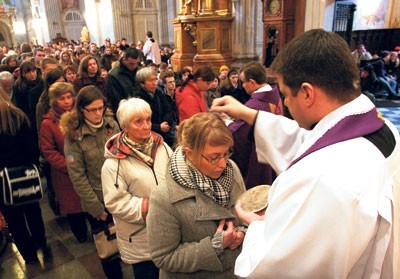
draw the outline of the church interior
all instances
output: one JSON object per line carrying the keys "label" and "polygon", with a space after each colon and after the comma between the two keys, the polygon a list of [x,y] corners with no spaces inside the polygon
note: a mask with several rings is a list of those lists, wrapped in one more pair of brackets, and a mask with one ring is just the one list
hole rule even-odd
{"label": "church interior", "polygon": [[[11,50],[19,44],[26,43],[36,46],[57,45],[68,41],[94,43],[100,48],[107,39],[113,43],[124,38],[129,45],[145,40],[147,31],[152,31],[160,46],[167,47],[174,51],[169,63],[176,72],[187,66],[195,67],[208,64],[215,72],[223,65],[239,69],[243,65],[251,61],[259,61],[268,69],[276,55],[290,40],[307,30],[320,28],[340,34],[348,43],[352,51],[360,44],[364,44],[369,51],[393,50],[400,45],[400,0],[355,0],[349,1],[327,0],[135,0],[0,0],[0,46],[6,46]],[[39,255],[40,264],[34,265],[26,265],[13,244],[4,242],[1,246],[0,265],[0,278],[105,278],[93,242],[78,243],[68,228],[68,224],[64,216],[56,216],[49,206],[47,199],[43,198],[41,205],[47,236],[52,252],[51,260]],[[123,278],[133,278],[132,267],[123,264]],[[400,123],[400,110],[382,110]]]}

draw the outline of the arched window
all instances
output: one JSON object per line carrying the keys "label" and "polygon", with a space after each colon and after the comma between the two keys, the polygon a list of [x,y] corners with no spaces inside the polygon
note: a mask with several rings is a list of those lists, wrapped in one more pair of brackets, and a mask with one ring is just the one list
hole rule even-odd
{"label": "arched window", "polygon": [[153,9],[153,4],[151,0],[137,0],[135,6],[136,9]]}
{"label": "arched window", "polygon": [[0,33],[0,41],[5,41],[4,37],[1,31]]}
{"label": "arched window", "polygon": [[83,22],[82,17],[80,13],[76,11],[71,11],[67,12],[64,16],[64,21],[67,22]]}

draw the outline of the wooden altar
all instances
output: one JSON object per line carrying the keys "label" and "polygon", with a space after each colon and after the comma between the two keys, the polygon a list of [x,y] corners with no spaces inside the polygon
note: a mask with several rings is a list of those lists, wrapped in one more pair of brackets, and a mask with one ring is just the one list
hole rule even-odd
{"label": "wooden altar", "polygon": [[231,0],[180,0],[181,8],[177,18],[172,21],[174,25],[175,52],[171,59],[172,65],[175,71],[179,71],[185,66],[189,65],[195,68],[201,65],[208,65],[217,72],[220,66],[225,65],[230,66],[233,60],[232,53],[232,23],[233,19],[231,9],[232,5]]}

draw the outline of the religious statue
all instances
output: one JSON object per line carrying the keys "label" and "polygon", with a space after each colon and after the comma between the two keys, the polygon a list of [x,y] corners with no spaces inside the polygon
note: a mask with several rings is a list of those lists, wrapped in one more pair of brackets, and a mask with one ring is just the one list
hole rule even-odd
{"label": "religious statue", "polygon": [[84,26],[81,31],[81,36],[80,41],[83,42],[90,43],[90,34],[88,28],[85,26]]}
{"label": "religious statue", "polygon": [[181,0],[180,3],[181,10],[180,15],[192,15],[196,16],[197,15],[198,7],[198,0]]}

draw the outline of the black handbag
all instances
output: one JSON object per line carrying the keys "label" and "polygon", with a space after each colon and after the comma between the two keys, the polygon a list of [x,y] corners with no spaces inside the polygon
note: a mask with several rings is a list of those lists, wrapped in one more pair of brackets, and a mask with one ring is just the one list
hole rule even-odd
{"label": "black handbag", "polygon": [[0,172],[0,176],[2,179],[2,191],[4,204],[11,206],[16,206],[34,202],[40,201],[43,196],[42,186],[39,172],[35,164],[26,165],[15,167],[6,167]]}

